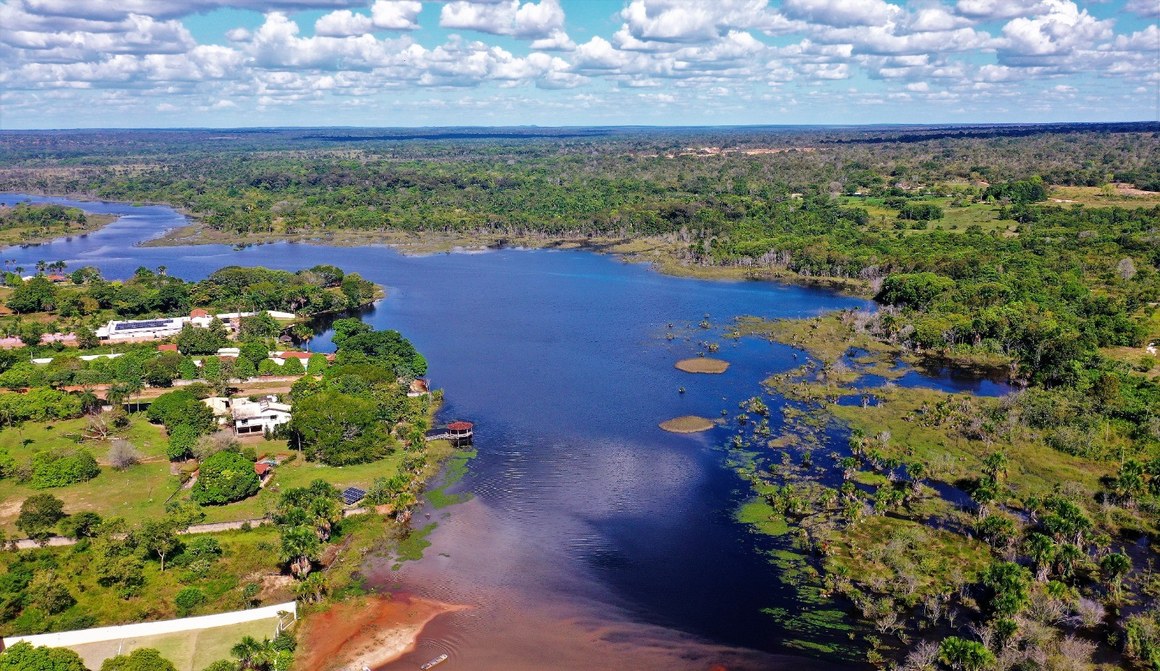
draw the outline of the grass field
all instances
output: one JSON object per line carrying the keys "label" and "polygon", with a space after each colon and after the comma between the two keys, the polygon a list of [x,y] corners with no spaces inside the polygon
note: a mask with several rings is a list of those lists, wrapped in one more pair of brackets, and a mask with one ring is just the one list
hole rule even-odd
{"label": "grass field", "polygon": [[[163,429],[146,422],[142,416],[135,416],[121,435],[135,446],[145,461],[120,472],[104,465],[100,475],[89,481],[62,488],[46,490],[64,501],[66,512],[95,511],[106,517],[121,516],[131,520],[159,517],[164,514],[165,501],[179,486],[179,480],[170,474],[170,466],[164,455],[166,440]],[[109,445],[103,441],[87,441],[78,444],[72,437],[79,435],[86,425],[85,418],[46,424],[29,423],[0,432],[0,448],[5,448],[17,463],[27,462],[36,451],[59,448],[81,448],[90,450],[100,463],[105,464]],[[11,535],[16,533],[14,523],[24,498],[41,492],[8,477],[0,482],[0,528]]]}
{"label": "grass field", "polygon": [[88,644],[72,647],[84,660],[89,669],[99,669],[105,659],[121,654],[127,654],[138,648],[154,648],[161,652],[162,656],[173,662],[179,671],[200,671],[216,660],[230,658],[230,649],[245,636],[251,636],[259,640],[273,637],[277,623],[276,617],[270,619],[193,631]]}
{"label": "grass field", "polygon": [[[11,536],[21,536],[14,526],[22,502],[30,495],[46,491],[64,501],[66,513],[93,511],[105,517],[123,517],[132,522],[163,517],[168,499],[181,500],[188,497],[188,490],[178,492],[181,480],[171,473],[170,466],[164,455],[167,439],[162,428],[148,423],[141,414],[133,414],[128,428],[120,433],[143,454],[144,462],[119,472],[104,464],[109,445],[101,440],[78,444],[73,438],[84,429],[86,420],[80,419],[47,424],[29,424],[0,432],[0,448],[5,448],[17,463],[27,462],[36,451],[64,447],[89,449],[103,466],[101,474],[90,481],[56,489],[36,490],[11,478],[0,480],[0,529]],[[305,486],[318,478],[341,488],[356,486],[366,490],[376,478],[392,476],[398,472],[403,456],[401,449],[378,461],[366,464],[332,467],[299,458],[277,467],[270,483],[255,496],[229,505],[205,507],[206,523],[237,521],[262,517],[273,508],[283,489]],[[285,440],[268,441],[258,438],[242,440],[243,447],[253,447],[258,455],[292,455]],[[437,441],[428,445],[429,461],[436,462],[451,452],[452,448]]]}

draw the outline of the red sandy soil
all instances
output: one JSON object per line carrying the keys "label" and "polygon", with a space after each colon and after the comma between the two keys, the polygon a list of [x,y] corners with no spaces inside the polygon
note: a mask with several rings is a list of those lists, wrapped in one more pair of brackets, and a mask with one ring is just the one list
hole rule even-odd
{"label": "red sandy soil", "polygon": [[324,612],[310,614],[306,619],[299,639],[301,643],[296,658],[296,668],[305,671],[374,668],[388,663],[413,649],[418,635],[429,622],[442,614],[467,608],[396,593],[391,597],[375,597],[334,605]]}

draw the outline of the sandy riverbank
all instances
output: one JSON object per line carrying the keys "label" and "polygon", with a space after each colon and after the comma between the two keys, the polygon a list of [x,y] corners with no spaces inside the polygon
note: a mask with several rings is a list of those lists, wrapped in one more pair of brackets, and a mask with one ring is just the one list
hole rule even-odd
{"label": "sandy riverbank", "polygon": [[396,593],[393,597],[370,597],[360,600],[332,605],[325,612],[310,614],[299,637],[300,642],[296,668],[312,671],[335,671],[351,669],[375,668],[389,663],[414,649],[417,638],[427,624],[440,615],[469,608]]}

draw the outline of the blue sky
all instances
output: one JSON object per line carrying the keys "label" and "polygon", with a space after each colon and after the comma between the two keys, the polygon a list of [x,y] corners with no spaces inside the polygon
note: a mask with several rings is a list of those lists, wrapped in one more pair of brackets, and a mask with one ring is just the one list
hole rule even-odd
{"label": "blue sky", "polygon": [[906,123],[1152,120],[1160,119],[1160,0],[1115,0],[1085,3],[1068,0],[706,0],[4,0],[0,6],[0,129],[22,128],[349,125],[387,126],[510,125]]}

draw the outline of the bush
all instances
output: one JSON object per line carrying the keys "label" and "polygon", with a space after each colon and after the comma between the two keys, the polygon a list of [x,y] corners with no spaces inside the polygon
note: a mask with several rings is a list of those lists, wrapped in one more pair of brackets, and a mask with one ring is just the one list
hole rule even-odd
{"label": "bush", "polygon": [[123,470],[133,465],[140,463],[141,455],[133,445],[129,441],[119,438],[113,440],[108,453],[108,460],[111,466],[117,470]]}
{"label": "bush", "polygon": [[16,523],[17,528],[32,538],[46,538],[51,535],[52,528],[66,516],[63,510],[63,501],[49,494],[37,494],[27,498],[22,504]]}
{"label": "bush", "polygon": [[201,465],[198,479],[193,488],[191,496],[193,500],[202,505],[222,505],[243,499],[256,493],[259,488],[259,478],[255,471],[253,462],[234,451],[222,451],[208,457]]}
{"label": "bush", "polygon": [[74,539],[90,538],[94,537],[103,520],[99,514],[88,510],[68,516],[57,525],[61,535]]}
{"label": "bush", "polygon": [[186,616],[195,609],[207,601],[207,596],[203,591],[195,587],[186,587],[177,594],[175,600],[179,615]]}
{"label": "bush", "polygon": [[40,489],[62,487],[94,479],[101,471],[94,456],[86,450],[57,449],[38,453],[32,459],[30,484],[33,488]]}
{"label": "bush", "polygon": [[71,650],[64,648],[35,647],[25,641],[13,645],[0,654],[0,671],[88,671],[79,655]]}
{"label": "bush", "polygon": [[139,648],[126,655],[119,655],[105,660],[102,664],[100,671],[178,671],[173,663],[162,657],[158,650],[150,648]]}
{"label": "bush", "polygon": [[309,358],[307,372],[313,375],[321,374],[324,373],[329,363],[324,354],[314,354]]}
{"label": "bush", "polygon": [[284,360],[284,362],[281,367],[281,374],[289,376],[292,375],[303,375],[305,370],[300,359],[294,358],[289,358]]}
{"label": "bush", "polygon": [[269,376],[282,374],[282,367],[275,363],[272,359],[267,358],[261,360],[257,368],[258,375]]}

